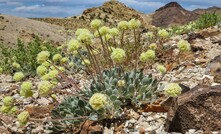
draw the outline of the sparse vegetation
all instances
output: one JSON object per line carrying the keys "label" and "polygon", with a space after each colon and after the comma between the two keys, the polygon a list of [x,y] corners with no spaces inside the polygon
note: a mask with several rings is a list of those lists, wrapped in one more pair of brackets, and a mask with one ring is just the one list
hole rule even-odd
{"label": "sparse vegetation", "polygon": [[4,44],[0,44],[0,50],[2,54],[1,55],[0,66],[4,71],[4,73],[8,73],[13,74],[14,72],[21,71],[27,75],[35,75],[36,73],[36,71],[35,71],[38,65],[37,61],[36,63],[36,58],[37,54],[43,50],[47,50],[48,51],[52,54],[55,54],[59,52],[56,47],[53,46],[46,42],[42,42],[39,38],[36,38],[35,40],[28,44],[27,45],[22,42],[22,41],[18,39],[17,45],[14,48],[5,46]]}

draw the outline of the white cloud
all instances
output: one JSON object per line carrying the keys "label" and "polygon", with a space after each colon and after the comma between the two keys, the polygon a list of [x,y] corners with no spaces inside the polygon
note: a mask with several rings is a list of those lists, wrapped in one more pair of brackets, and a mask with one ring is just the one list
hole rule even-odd
{"label": "white cloud", "polygon": [[30,11],[34,11],[39,9],[42,7],[39,5],[34,5],[30,6],[20,6],[15,8],[14,11],[23,12]]}

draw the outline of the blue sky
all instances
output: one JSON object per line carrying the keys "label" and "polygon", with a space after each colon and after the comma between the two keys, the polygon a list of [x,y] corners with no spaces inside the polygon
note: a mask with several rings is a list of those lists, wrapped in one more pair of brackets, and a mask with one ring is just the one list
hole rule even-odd
{"label": "blue sky", "polygon": [[[109,0],[0,0],[0,13],[6,14],[23,17],[65,17],[77,15],[81,14],[85,9],[96,6],[100,6],[100,5]],[[120,0],[118,1],[122,2],[128,6],[133,8],[141,12],[145,13],[149,13],[153,12],[160,7],[171,1],[172,0]],[[181,4],[185,9],[192,10],[198,8],[205,8],[213,6],[216,6],[221,7],[221,0],[177,0],[177,2]]]}

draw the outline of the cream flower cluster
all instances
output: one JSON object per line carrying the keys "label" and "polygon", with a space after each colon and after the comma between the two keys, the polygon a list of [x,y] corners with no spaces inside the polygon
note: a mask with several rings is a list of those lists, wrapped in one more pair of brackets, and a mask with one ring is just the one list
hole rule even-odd
{"label": "cream flower cluster", "polygon": [[166,73],[167,70],[166,69],[163,65],[158,65],[156,68],[157,70],[163,74]]}
{"label": "cream flower cluster", "polygon": [[167,30],[163,29],[158,31],[158,36],[162,38],[168,38],[169,36],[169,32]]}
{"label": "cream flower cluster", "polygon": [[146,62],[150,60],[154,60],[156,57],[155,51],[151,50],[147,50],[147,52],[145,52],[141,53],[141,54],[139,58],[141,62]]}
{"label": "cream flower cluster", "polygon": [[129,25],[127,21],[120,21],[118,24],[119,31],[120,30],[127,30],[129,27]]}
{"label": "cream flower cluster", "polygon": [[113,52],[111,54],[111,59],[116,63],[121,63],[125,61],[126,59],[126,54],[124,50],[120,48],[113,49]]}
{"label": "cream flower cluster", "polygon": [[25,97],[26,98],[31,97],[33,94],[32,90],[33,86],[31,82],[27,81],[28,82],[23,82],[21,85],[20,91],[20,95]]}
{"label": "cream flower cluster", "polygon": [[29,112],[28,111],[24,111],[20,113],[17,117],[17,121],[19,122],[20,126],[25,126],[27,123],[30,117]]}
{"label": "cream flower cluster", "polygon": [[108,103],[108,100],[107,95],[99,93],[94,93],[96,94],[92,94],[94,95],[90,98],[89,103],[91,107],[95,110],[99,110],[105,108]]}
{"label": "cream flower cluster", "polygon": [[20,81],[25,77],[23,73],[21,72],[16,72],[13,77],[13,81],[14,79],[16,82]]}
{"label": "cream flower cluster", "polygon": [[50,55],[51,54],[47,51],[40,51],[42,52],[38,53],[37,57],[37,61],[40,65],[41,64],[48,60],[48,59]]}
{"label": "cream flower cluster", "polygon": [[46,96],[50,93],[52,88],[53,88],[53,85],[48,81],[41,81],[38,85],[38,91],[41,96]]}
{"label": "cream flower cluster", "polygon": [[129,28],[134,29],[139,28],[141,26],[141,22],[140,21],[135,19],[131,19],[128,23],[129,24]]}
{"label": "cream flower cluster", "polygon": [[182,51],[190,51],[191,49],[189,42],[185,40],[180,40],[177,45],[179,50]]}
{"label": "cream flower cluster", "polygon": [[80,47],[80,42],[79,44],[78,40],[72,39],[68,42],[67,46],[67,50],[68,52],[72,52],[78,50]]}
{"label": "cream flower cluster", "polygon": [[91,23],[90,22],[91,28],[96,29],[100,28],[102,25],[102,21],[98,19],[94,19]]}
{"label": "cream flower cluster", "polygon": [[174,83],[171,83],[167,84],[164,88],[164,90],[165,94],[171,97],[175,97],[181,94],[182,90],[182,88],[178,85],[180,84]]}

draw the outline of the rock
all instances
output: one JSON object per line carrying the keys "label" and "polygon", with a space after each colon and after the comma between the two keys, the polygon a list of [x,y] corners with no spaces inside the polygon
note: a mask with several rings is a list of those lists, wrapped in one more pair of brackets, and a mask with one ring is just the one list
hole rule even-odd
{"label": "rock", "polygon": [[217,56],[213,59],[211,60],[207,67],[207,71],[209,71],[210,72],[213,77],[214,75],[214,82],[219,83],[221,83],[221,55]]}
{"label": "rock", "polygon": [[215,28],[211,29],[205,29],[200,32],[201,35],[205,38],[215,36],[220,34],[220,30]]}
{"label": "rock", "polygon": [[183,94],[176,98],[174,98],[173,103],[168,112],[168,114],[166,122],[166,131],[171,132],[181,132],[183,133],[188,132],[189,129],[194,129],[198,130],[200,129],[202,130],[211,132],[212,131],[219,131],[221,127],[221,85],[217,85],[219,86],[207,87],[203,86],[199,87],[196,87],[189,91]]}
{"label": "rock", "polygon": [[200,33],[196,33],[194,32],[189,34],[188,33],[187,41],[191,43],[193,40],[198,39],[205,39]]}
{"label": "rock", "polygon": [[209,50],[207,54],[207,56],[210,60],[215,58],[215,57],[220,55],[221,54],[221,50],[219,49],[213,48]]}

